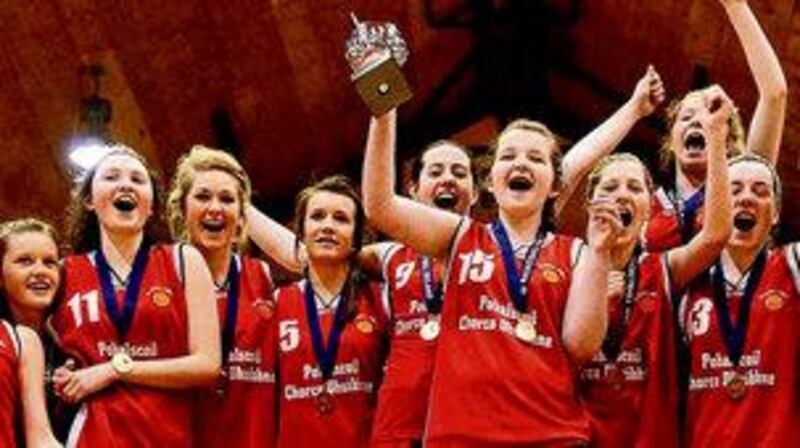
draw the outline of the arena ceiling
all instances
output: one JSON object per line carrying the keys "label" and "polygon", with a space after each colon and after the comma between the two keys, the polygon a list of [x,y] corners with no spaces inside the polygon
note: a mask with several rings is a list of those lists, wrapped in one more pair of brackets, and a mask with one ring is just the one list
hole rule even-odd
{"label": "arena ceiling", "polygon": [[[92,0],[7,0],[0,9],[0,133],[3,155],[0,165],[0,219],[34,214],[58,221],[68,197],[66,142],[81,129],[80,101],[92,92],[83,66],[100,63],[105,69],[100,94],[112,103],[111,134],[141,151],[167,177],[180,154],[196,143],[226,147],[242,160],[254,180],[259,205],[285,219],[294,193],[312,177],[339,171],[358,176],[368,116],[351,84],[342,45],[350,30],[349,11],[365,19],[394,21],[406,36],[412,54],[404,70],[415,90],[415,98],[401,110],[401,151],[406,155],[433,139],[455,135],[470,145],[484,144],[504,121],[521,115],[542,119],[568,138],[577,138],[623,102],[648,63],[658,67],[671,96],[712,81],[724,85],[748,119],[756,100],[756,91],[731,28],[717,0],[661,0],[653,3],[624,0],[369,0],[231,0],[143,0],[119,2]],[[797,151],[800,144],[800,95],[795,88],[800,77],[800,0],[753,0],[749,1],[779,54],[791,88],[781,167],[789,198],[798,194]],[[624,145],[653,161],[661,122],[655,118],[640,125]],[[800,229],[800,216],[789,207],[784,218],[794,230]]]}

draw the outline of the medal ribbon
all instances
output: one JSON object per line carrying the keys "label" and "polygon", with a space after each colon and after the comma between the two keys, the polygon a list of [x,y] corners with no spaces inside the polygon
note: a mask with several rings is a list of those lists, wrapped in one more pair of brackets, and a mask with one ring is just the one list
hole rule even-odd
{"label": "medal ribbon", "polygon": [[306,278],[304,294],[307,318],[311,335],[313,349],[323,377],[323,382],[331,378],[333,373],[341,335],[344,325],[345,312],[346,308],[346,301],[340,292],[337,306],[334,315],[334,319],[329,336],[327,348],[324,343],[321,324],[316,304],[315,295],[311,280],[307,274]]}
{"label": "medal ribbon", "polygon": [[679,223],[679,228],[681,232],[682,242],[685,244],[690,241],[694,230],[694,222],[698,209],[703,206],[705,197],[705,186],[703,185],[686,200],[681,199],[679,195],[674,190],[670,195],[674,206],[676,206]]}
{"label": "medal ribbon", "polygon": [[229,365],[230,355],[230,351],[232,350],[236,332],[238,318],[238,305],[240,293],[240,274],[237,263],[236,256],[232,256],[226,283],[228,287],[225,317],[221,340],[222,352],[222,367],[223,371]]}
{"label": "medal ribbon", "polygon": [[514,252],[508,235],[502,223],[497,218],[492,225],[492,231],[500,247],[506,274],[507,285],[514,305],[516,310],[522,313],[527,312],[528,306],[528,282],[531,276],[537,260],[544,238],[544,234],[540,232],[537,236],[534,242],[527,251],[524,261],[522,276],[521,278],[516,266]]}
{"label": "medal ribbon", "polygon": [[732,324],[727,298],[724,273],[720,260],[717,261],[713,278],[713,295],[721,333],[731,362],[737,367],[741,358],[747,333],[751,306],[754,294],[764,270],[767,256],[766,249],[762,249],[756,259],[750,272],[742,299],[736,326]]}
{"label": "medal ribbon", "polygon": [[[622,303],[623,306],[621,323],[617,317],[610,323],[609,328],[602,344],[602,350],[608,361],[615,362],[620,352],[632,313],[639,280],[639,272],[638,265],[641,248],[637,246],[627,264],[625,277],[626,283],[625,288],[625,292]],[[616,317],[620,313],[616,313]]]}
{"label": "medal ribbon", "polygon": [[427,310],[431,314],[439,314],[442,307],[442,285],[434,280],[434,273],[431,258],[422,254],[419,259],[424,298]]}
{"label": "medal ribbon", "polygon": [[138,248],[128,282],[125,288],[125,294],[122,311],[120,312],[112,279],[111,269],[101,248],[95,252],[95,261],[106,309],[116,329],[120,339],[125,339],[135,313],[144,272],[149,257],[150,245],[143,241]]}

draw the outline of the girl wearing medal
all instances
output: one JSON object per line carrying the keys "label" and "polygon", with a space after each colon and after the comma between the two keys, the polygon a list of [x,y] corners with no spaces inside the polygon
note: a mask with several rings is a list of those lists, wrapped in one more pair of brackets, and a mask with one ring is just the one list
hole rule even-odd
{"label": "girl wearing medal", "polygon": [[498,202],[500,218],[490,226],[394,195],[394,148],[395,111],[372,120],[367,146],[363,184],[369,218],[384,232],[431,256],[450,259],[425,437],[426,446],[498,446],[585,443],[589,438],[589,424],[578,400],[574,377],[578,363],[589,359],[599,347],[606,329],[606,296],[593,293],[606,288],[610,264],[609,250],[620,225],[615,206],[605,201],[590,206],[589,247],[584,247],[575,239],[545,232],[544,227],[557,188],[560,152],[553,134],[539,123],[521,120],[512,123],[500,134],[490,175],[491,190]]}
{"label": "girl wearing medal", "polygon": [[69,446],[139,447],[144,446],[189,446],[192,442],[192,396],[188,388],[212,384],[217,380],[220,361],[219,329],[214,306],[213,283],[202,256],[191,246],[154,245],[147,229],[158,210],[158,191],[142,157],[125,146],[114,144],[77,185],[72,197],[69,232],[74,254],[64,260],[64,294],[50,321],[60,347],[77,361],[76,369],[60,368],[54,374],[55,386],[66,402],[81,402],[81,408],[72,426],[68,441]]}
{"label": "girl wearing medal", "polygon": [[[709,97],[718,96],[720,87],[713,86],[709,88],[691,91],[670,107],[667,113],[668,132],[663,138],[660,154],[663,166],[670,171],[669,175],[674,178],[670,189],[660,188],[655,192],[650,218],[645,235],[645,246],[650,251],[662,251],[684,244],[699,230],[704,200],[704,185],[707,169],[707,134],[698,119]],[[748,65],[758,90],[759,96],[749,128],[749,135],[745,144],[744,132],[739,115],[734,111],[729,124],[728,145],[729,156],[746,151],[760,154],[775,164],[778,158],[786,108],[787,84],[778,59],[768,40],[746,0],[719,0],[743,48]]]}
{"label": "girl wearing medal", "polygon": [[46,311],[52,302],[59,284],[58,250],[52,228],[43,222],[33,219],[21,219],[0,224],[0,446],[7,447],[23,446],[38,447],[60,446],[52,433],[48,417],[43,379],[45,374],[45,359],[43,347],[37,332],[42,330]]}
{"label": "girl wearing medal", "polygon": [[675,360],[675,333],[671,300],[672,291],[681,289],[713,263],[726,243],[731,230],[726,159],[727,122],[733,108],[728,97],[719,96],[699,117],[708,137],[708,169],[707,194],[710,199],[701,231],[687,244],[664,253],[640,252],[639,237],[649,215],[652,183],[647,169],[639,159],[629,154],[616,154],[603,159],[589,176],[589,200],[605,199],[617,204],[624,228],[611,248],[612,275],[609,282],[609,327],[599,353],[581,369],[581,390],[592,428],[591,445],[599,447],[674,447],[678,445],[678,390]]}
{"label": "girl wearing medal", "polygon": [[276,351],[274,310],[275,304],[272,295],[272,282],[268,266],[261,261],[239,254],[246,240],[244,208],[250,202],[251,188],[250,179],[237,161],[228,153],[196,145],[178,163],[168,200],[168,219],[173,237],[177,240],[191,243],[200,251],[209,266],[216,288],[218,314],[221,331],[222,367],[218,384],[199,393],[194,420],[195,447],[274,447],[276,442],[276,418],[275,363]]}
{"label": "girl wearing medal", "polygon": [[[392,321],[392,331],[384,381],[380,389],[373,436],[373,446],[385,448],[419,446],[423,436],[437,338],[441,330],[442,284],[444,264],[418,252],[409,246],[392,242],[368,246],[362,253],[361,260],[362,264],[379,266],[387,285]],[[441,141],[428,146],[412,163],[410,196],[419,202],[465,215],[477,198],[471,160],[465,149],[451,142]],[[640,118],[651,113],[663,99],[664,87],[654,68],[650,67],[638,83],[630,99],[604,123],[574,146],[563,161],[567,179],[555,208],[560,208],[599,155],[610,151]]]}
{"label": "girl wearing medal", "polygon": [[295,212],[298,239],[303,243],[307,257],[305,279],[277,290],[279,410],[278,447],[337,445],[351,447],[367,447],[369,443],[377,389],[383,363],[385,343],[385,311],[381,309],[379,286],[363,282],[356,269],[356,259],[365,230],[365,218],[359,197],[345,177],[335,176],[323,180],[303,190],[298,196]]}
{"label": "girl wearing medal", "polygon": [[[395,242],[384,242],[365,247],[360,256],[360,263],[366,269],[380,272],[386,284],[386,291],[390,312],[390,349],[385,368],[384,379],[378,392],[378,400],[371,446],[384,448],[420,446],[424,431],[436,344],[440,329],[440,315],[442,300],[443,263],[418,253],[411,247]],[[411,164],[409,193],[412,198],[423,203],[464,215],[478,198],[473,173],[473,162],[467,150],[454,142],[442,140],[429,145]]]}
{"label": "girl wearing medal", "polygon": [[707,282],[692,287],[681,306],[682,329],[688,341],[691,356],[685,446],[700,447],[716,446],[721,442],[732,447],[769,446],[800,446],[800,327],[797,322],[800,311],[800,244],[770,248],[770,231],[778,221],[781,198],[781,182],[770,161],[748,153],[728,162],[733,208],[733,232],[721,256],[712,269]]}

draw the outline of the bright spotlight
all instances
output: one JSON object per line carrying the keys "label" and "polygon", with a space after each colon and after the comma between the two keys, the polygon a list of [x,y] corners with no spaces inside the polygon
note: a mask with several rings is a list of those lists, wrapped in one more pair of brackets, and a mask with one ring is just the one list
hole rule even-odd
{"label": "bright spotlight", "polygon": [[80,171],[87,171],[94,167],[100,160],[112,150],[112,147],[101,139],[94,137],[75,139],[70,146],[68,158]]}

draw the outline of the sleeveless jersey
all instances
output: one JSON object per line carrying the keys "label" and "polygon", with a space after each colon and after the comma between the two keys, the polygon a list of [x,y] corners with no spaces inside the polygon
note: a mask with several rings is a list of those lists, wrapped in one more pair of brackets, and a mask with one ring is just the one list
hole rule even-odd
{"label": "sleeveless jersey", "polygon": [[[188,354],[188,326],[183,284],[176,269],[180,246],[160,246],[151,247],[149,257],[143,276],[138,300],[128,334],[122,340],[106,308],[98,273],[94,263],[95,253],[70,256],[64,260],[64,298],[51,317],[51,325],[58,337],[58,342],[63,352],[77,360],[80,368],[108,362],[116,352],[124,350],[135,360],[152,360],[184,356]],[[72,426],[67,446],[96,447],[189,446],[191,442],[191,395],[188,391],[146,387],[118,381],[101,391],[85,398]],[[118,304],[124,300],[124,290],[117,291]]]}
{"label": "sleeveless jersey", "polygon": [[[717,447],[721,442],[730,447],[779,446],[800,446],[800,324],[800,296],[796,285],[800,275],[797,268],[796,246],[787,246],[769,252],[763,274],[753,296],[747,332],[741,359],[736,367],[731,362],[721,333],[710,281],[698,285],[690,291],[681,307],[681,321],[691,354],[686,433],[687,447]],[[746,278],[742,278],[739,287],[728,285],[727,300],[734,312],[732,322],[736,326]],[[744,395],[736,400],[726,386],[730,378],[737,373],[744,379]]]}
{"label": "sleeveless jersey", "polygon": [[[328,413],[322,412],[320,404],[324,386],[321,371],[314,352],[305,306],[304,292],[307,282],[303,280],[280,289],[276,294],[278,305],[277,311],[279,338],[278,367],[279,389],[279,413],[278,446],[287,448],[324,446],[361,447],[369,446],[376,393],[380,379],[386,327],[385,316],[380,312],[379,289],[376,284],[363,288],[356,296],[355,316],[348,320],[342,331],[332,377],[326,382],[331,406]],[[325,348],[332,328],[335,305],[329,310],[317,302]]]}
{"label": "sleeveless jersey", "polygon": [[441,334],[436,356],[426,434],[427,447],[531,446],[535,444],[565,444],[589,441],[589,423],[580,402],[577,386],[577,368],[561,344],[562,322],[572,274],[572,260],[580,243],[574,238],[551,234],[547,236],[528,284],[528,314],[535,323],[537,336],[529,343],[515,337],[514,328],[520,317],[513,304],[508,288],[500,249],[488,225],[471,221],[452,253],[445,295]]}
{"label": "sleeveless jersey", "polygon": [[[373,432],[373,442],[385,444],[422,439],[425,425],[436,344],[436,339],[427,341],[420,336],[420,330],[429,317],[424,294],[421,262],[419,254],[410,247],[394,243],[390,246],[383,259],[385,287],[391,309],[390,348],[386,363],[383,383],[378,393],[378,403]],[[436,274],[442,264],[432,260],[434,282],[438,283],[441,276]]]}
{"label": "sleeveless jersey", "polygon": [[[638,282],[629,322],[616,360],[609,359],[602,350],[581,371],[582,393],[592,428],[592,447],[675,447],[678,443],[678,393],[673,322],[669,278],[664,254],[644,253],[638,260]],[[623,297],[613,297],[610,304],[610,316],[622,315]]]}
{"label": "sleeveless jersey", "polygon": [[10,323],[4,320],[0,320],[0,446],[13,448],[24,439],[19,433],[21,418],[19,414],[20,410],[20,395],[19,366],[20,346],[16,331]]}
{"label": "sleeveless jersey", "polygon": [[[197,413],[194,418],[194,445],[198,447],[266,447],[274,447],[276,443],[276,405],[275,363],[276,351],[274,310],[275,304],[272,294],[272,283],[267,265],[258,260],[236,255],[236,260],[240,274],[236,329],[232,348],[228,354],[229,363],[225,365],[224,378],[219,387],[209,388],[199,392],[196,404]],[[219,291],[217,301],[220,329],[224,328],[228,296],[227,291]]]}
{"label": "sleeveless jersey", "polygon": [[[680,246],[684,244],[682,237],[681,222],[678,215],[678,211],[675,204],[663,188],[659,188],[652,197],[650,218],[647,224],[643,241],[645,249],[650,252],[665,252],[670,249]],[[697,234],[702,226],[702,205],[695,215],[693,226],[692,235]]]}

